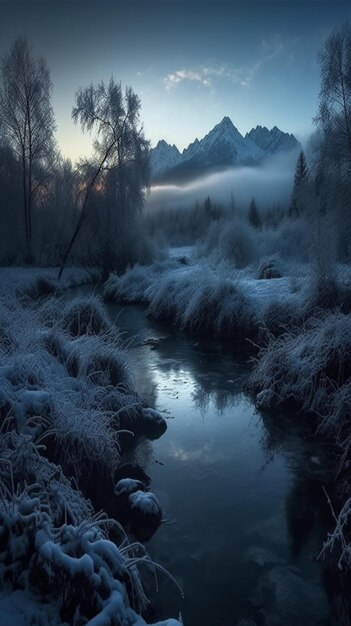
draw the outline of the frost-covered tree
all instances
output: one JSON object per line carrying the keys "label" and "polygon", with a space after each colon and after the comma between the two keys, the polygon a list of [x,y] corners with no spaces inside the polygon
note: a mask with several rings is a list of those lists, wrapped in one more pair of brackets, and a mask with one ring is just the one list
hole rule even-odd
{"label": "frost-covered tree", "polygon": [[301,214],[303,207],[303,203],[305,199],[307,185],[309,178],[309,172],[305,156],[303,151],[301,151],[298,157],[295,170],[294,183],[289,210],[289,217],[296,217]]}
{"label": "frost-covered tree", "polygon": [[315,153],[315,192],[318,202],[323,208],[323,213],[327,208],[334,214],[338,235],[338,253],[346,258],[350,258],[351,238],[351,205],[350,201],[351,193],[351,29],[349,25],[343,25],[332,33],[327,40],[319,58],[321,69],[321,83],[319,109],[315,122],[317,126],[317,131],[313,139],[313,145]]}
{"label": "frost-covered tree", "polygon": [[[115,82],[112,77],[107,86],[104,82],[78,90],[72,116],[75,122],[80,122],[83,131],[94,132],[94,162],[84,164],[87,178],[81,183],[82,195],[79,218],[71,239],[64,256],[59,276],[61,276],[65,263],[70,255],[78,235],[82,230],[82,238],[100,237],[104,250],[104,264],[107,269],[111,269],[128,261],[129,248],[132,240],[136,217],[143,205],[145,191],[148,187],[149,177],[148,155],[149,151],[149,142],[145,139],[140,119],[141,101],[130,86],[123,90],[121,84]],[[103,200],[98,216],[99,220],[99,232],[92,232],[89,227],[89,221],[93,212],[91,208],[93,197]]]}
{"label": "frost-covered tree", "polygon": [[323,133],[324,142],[323,149],[323,156],[328,166],[329,171],[336,172],[343,177],[351,175],[351,29],[349,25],[345,25],[332,33],[327,40],[324,48],[319,57],[321,69],[321,82],[319,111],[316,122]]}
{"label": "frost-covered tree", "polygon": [[2,124],[2,131],[6,141],[13,151],[20,165],[23,209],[23,219],[25,238],[25,248],[28,260],[32,259],[33,225],[33,208],[41,194],[46,178],[48,165],[54,154],[54,136],[55,124],[51,101],[52,85],[48,68],[44,60],[33,56],[32,51],[26,38],[18,38],[10,52],[4,55],[1,60],[0,109]]}
{"label": "frost-covered tree", "polygon": [[258,229],[262,227],[262,221],[256,203],[255,198],[252,198],[249,209],[248,215],[248,219],[250,223],[254,228]]}

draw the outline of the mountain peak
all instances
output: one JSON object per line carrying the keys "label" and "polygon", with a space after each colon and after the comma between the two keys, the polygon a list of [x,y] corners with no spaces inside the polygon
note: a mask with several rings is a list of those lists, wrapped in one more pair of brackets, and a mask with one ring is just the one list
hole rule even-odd
{"label": "mountain peak", "polygon": [[213,130],[218,129],[223,129],[227,131],[234,131],[239,132],[235,126],[234,125],[232,121],[228,116],[224,116],[222,120],[215,126]]}
{"label": "mountain peak", "polygon": [[231,120],[228,116],[224,116],[220,123],[220,125],[234,126]]}

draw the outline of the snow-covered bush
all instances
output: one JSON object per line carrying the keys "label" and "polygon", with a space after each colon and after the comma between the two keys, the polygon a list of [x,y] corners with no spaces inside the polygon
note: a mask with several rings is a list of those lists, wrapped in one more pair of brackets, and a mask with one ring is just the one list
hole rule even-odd
{"label": "snow-covered bush", "polygon": [[[108,538],[108,532],[115,528],[118,536],[122,533],[117,524],[101,515],[88,518],[75,525],[65,523],[57,527],[53,522],[50,511],[42,502],[34,488],[27,487],[24,491],[9,498],[3,494],[0,503],[0,576],[2,592],[0,599],[0,607],[4,598],[21,590],[30,596],[32,602],[28,606],[29,613],[41,614],[41,621],[28,621],[28,623],[49,623],[49,615],[56,614],[56,624],[62,623],[77,626],[119,626],[123,624],[130,626],[145,626],[146,622],[138,614],[147,607],[148,602],[143,589],[138,569],[139,565],[146,565],[155,572],[158,566],[152,562],[140,544],[130,545],[122,535],[119,546]],[[161,623],[176,626],[180,624],[175,619]]]}

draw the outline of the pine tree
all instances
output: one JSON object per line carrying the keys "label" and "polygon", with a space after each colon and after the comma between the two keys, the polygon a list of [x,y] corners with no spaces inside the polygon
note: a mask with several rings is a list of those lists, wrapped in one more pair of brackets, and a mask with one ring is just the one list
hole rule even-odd
{"label": "pine tree", "polygon": [[262,227],[262,221],[254,198],[252,198],[250,205],[248,216],[248,219],[250,223],[254,228],[258,229]]}
{"label": "pine tree", "polygon": [[230,198],[230,209],[232,214],[234,214],[236,211],[236,205],[234,196],[233,191],[231,191]]}
{"label": "pine tree", "polygon": [[303,198],[302,197],[304,191],[309,178],[309,172],[305,156],[303,151],[301,151],[297,160],[295,171],[294,182],[293,190],[289,210],[289,216],[294,217],[298,216],[301,212]]}
{"label": "pine tree", "polygon": [[212,203],[210,197],[208,196],[205,200],[204,204],[204,208],[206,212],[210,214],[212,210]]}

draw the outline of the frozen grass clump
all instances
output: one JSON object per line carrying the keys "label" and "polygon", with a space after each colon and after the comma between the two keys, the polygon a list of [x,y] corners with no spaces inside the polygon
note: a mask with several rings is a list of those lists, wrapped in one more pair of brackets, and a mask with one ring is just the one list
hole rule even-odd
{"label": "frozen grass clump", "polygon": [[159,281],[151,286],[146,292],[149,302],[147,313],[153,317],[164,318],[169,318],[186,330],[195,333],[208,333],[218,336],[235,338],[239,335],[245,338],[257,335],[259,322],[253,301],[245,294],[240,282],[236,280],[235,272],[228,275],[228,271],[221,268],[216,270],[204,263],[200,263],[184,269],[166,273]]}
{"label": "frozen grass clump", "polygon": [[262,337],[267,337],[267,332],[275,337],[278,337],[283,334],[289,329],[301,327],[305,320],[303,309],[299,298],[291,299],[286,298],[279,300],[272,299],[268,304],[264,311],[263,316],[264,324],[262,328]]}
{"label": "frozen grass clump", "polygon": [[132,268],[128,268],[125,273],[120,276],[112,273],[106,282],[104,288],[104,299],[122,303],[143,303],[147,302],[146,291],[159,277],[168,271],[179,267],[179,261],[170,259],[162,261],[155,261],[149,266],[144,266],[136,265]]}
{"label": "frozen grass clump", "polygon": [[270,279],[281,278],[284,274],[283,266],[281,261],[278,255],[274,255],[270,256],[261,258],[258,264],[256,274],[257,279]]}
{"label": "frozen grass clump", "polygon": [[311,316],[321,311],[339,309],[345,313],[351,313],[351,284],[349,279],[343,280],[341,276],[340,268],[333,264],[326,267],[321,267],[315,263],[313,263],[307,276],[301,295],[306,316]]}
{"label": "frozen grass clump", "polygon": [[72,267],[67,267],[64,272],[59,284],[57,280],[59,268],[51,267],[1,267],[0,272],[1,292],[9,294],[11,293],[20,297],[28,297],[34,300],[51,294],[61,289],[65,289],[71,287],[85,284],[98,282],[102,278],[101,270],[94,268]]}
{"label": "frozen grass clump", "polygon": [[128,302],[141,303],[145,301],[145,291],[149,286],[152,279],[152,273],[148,267],[141,266],[137,266],[132,269],[127,270],[121,277],[116,274],[111,274],[104,287],[104,296],[105,300],[110,300],[120,302]]}
{"label": "frozen grass clump", "polygon": [[[216,262],[200,259],[185,265],[175,261],[154,264],[148,268],[135,267],[129,270],[121,277],[111,275],[105,288],[105,296],[118,302],[142,302],[148,305],[147,314],[154,318],[167,319],[176,325],[192,333],[205,333],[219,337],[246,338],[257,338],[265,328],[267,319],[268,331],[278,333],[279,329],[295,320],[301,320],[300,293],[293,293],[288,277],[272,280],[256,280],[249,270],[239,270],[231,263],[227,261]],[[284,311],[287,315],[285,321]]]}
{"label": "frozen grass clump", "polygon": [[78,297],[66,305],[62,318],[61,324],[64,330],[69,333],[72,337],[77,337],[83,335],[98,335],[107,332],[111,327],[111,322],[108,317],[99,298],[95,296]]}
{"label": "frozen grass clump", "polygon": [[351,375],[351,317],[335,311],[307,321],[303,329],[290,330],[277,338],[272,338],[266,347],[262,349],[250,380],[250,389],[255,395],[258,405],[263,408],[283,406],[298,409],[302,412],[314,413],[322,424],[331,418],[335,411],[337,398],[342,387],[349,383]]}

